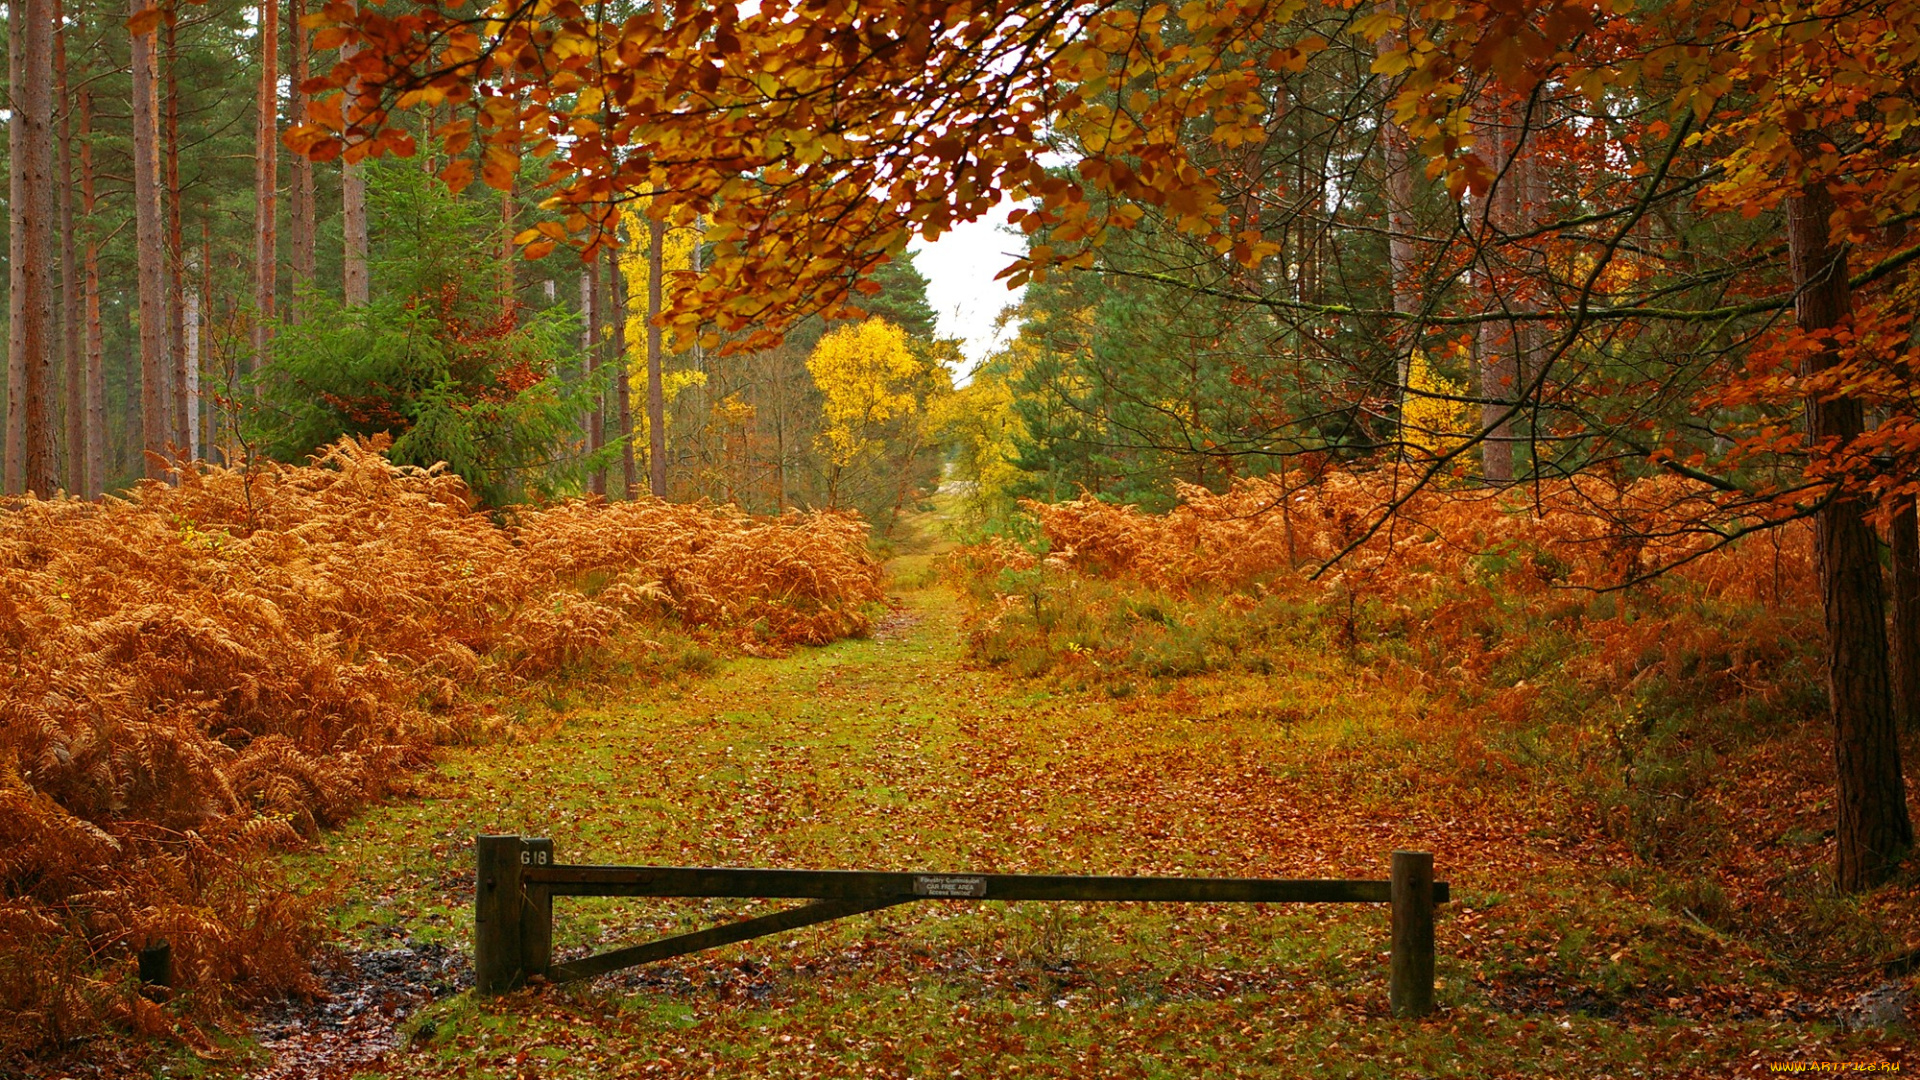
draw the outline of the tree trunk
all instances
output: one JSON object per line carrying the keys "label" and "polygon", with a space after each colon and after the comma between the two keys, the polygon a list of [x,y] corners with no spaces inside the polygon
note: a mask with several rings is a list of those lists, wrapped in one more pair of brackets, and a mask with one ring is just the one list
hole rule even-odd
{"label": "tree trunk", "polygon": [[[589,377],[599,381],[601,377],[603,342],[602,293],[598,260],[590,260],[583,271],[582,292],[586,311],[587,341],[586,355]],[[595,398],[588,422],[589,452],[595,456],[604,450],[606,401],[603,389]],[[589,478],[589,489],[593,494],[605,496],[607,487],[607,470],[602,462],[596,465]]]}
{"label": "tree trunk", "polygon": [[[1501,175],[1488,195],[1482,216],[1480,273],[1483,290],[1483,313],[1488,319],[1480,324],[1477,343],[1481,394],[1489,403],[1481,406],[1484,440],[1482,444],[1483,477],[1488,483],[1507,484],[1513,480],[1513,424],[1509,414],[1520,384],[1517,357],[1518,340],[1511,323],[1503,324],[1491,318],[1499,309],[1504,284],[1493,254],[1499,240],[1511,227],[1515,198],[1513,178]],[[1513,141],[1507,109],[1492,105],[1485,131],[1492,158],[1490,165],[1496,174],[1503,173],[1512,153]]]}
{"label": "tree trunk", "polygon": [[[201,248],[198,264],[200,279],[197,287],[195,309],[201,329],[201,339],[196,348],[200,349],[201,365],[205,365],[206,326],[215,319],[213,288],[211,222],[203,219]],[[230,390],[226,395],[216,394],[210,406],[205,409],[205,436],[202,447],[207,454],[216,455],[220,464],[230,466],[235,462],[230,451],[233,441],[224,437],[221,406],[223,397],[231,399],[230,387],[225,384],[230,374],[225,369],[211,373],[220,381],[220,388]]]}
{"label": "tree trunk", "polygon": [[[1858,495],[1842,488],[1819,511],[1816,518],[1821,588],[1826,627],[1827,665],[1837,778],[1836,885],[1843,893],[1862,890],[1888,879],[1912,843],[1887,667],[1888,654],[1877,540],[1865,516],[1867,506]],[[1798,325],[1805,332],[1840,326],[1851,312],[1845,249],[1831,244],[1829,222],[1834,203],[1824,184],[1817,182],[1787,202],[1787,228]],[[1810,446],[1847,445],[1865,429],[1862,402],[1849,395],[1812,395],[1806,403],[1807,436]],[[1811,377],[1839,363],[1837,351],[1829,344],[1806,356],[1801,375]]]}
{"label": "tree trunk", "polygon": [[279,0],[260,0],[260,80],[258,90],[256,129],[256,204],[253,348],[253,370],[258,371],[267,364],[271,335],[270,321],[275,313],[277,257],[278,35]]}
{"label": "tree trunk", "polygon": [[[1405,132],[1396,124],[1388,123],[1383,130],[1389,233],[1389,259],[1393,308],[1400,315],[1412,316],[1419,311],[1418,280],[1413,239],[1415,226],[1412,214],[1413,186],[1410,150]],[[1407,339],[1406,346],[1398,351],[1398,388],[1404,393],[1409,373],[1410,351],[1419,345],[1412,321],[1404,320],[1400,322]]]}
{"label": "tree trunk", "polygon": [[[22,113],[15,108],[9,119],[9,221],[10,299],[4,450],[0,454],[0,490],[15,495],[24,489],[25,398],[27,358],[18,337],[28,324],[21,308],[31,294],[22,287],[23,247],[27,236],[24,208],[27,169],[23,167],[24,134]],[[9,47],[9,94],[17,100],[27,76],[23,49]],[[22,3],[8,3],[8,30],[10,42],[20,42],[24,36],[27,14]]]}
{"label": "tree trunk", "polygon": [[84,274],[85,389],[85,477],[81,491],[90,497],[102,494],[106,485],[105,450],[104,338],[101,316],[98,258],[99,244],[92,223],[96,220],[97,202],[91,143],[92,121],[92,91],[84,84],[78,94],[80,143],[79,148],[83,218],[89,223],[89,234],[85,248]]}
{"label": "tree trunk", "polygon": [[191,448],[192,405],[188,401],[187,385],[190,379],[185,336],[184,311],[186,290],[180,178],[179,107],[175,18],[169,17],[163,24],[166,69],[165,82],[165,116],[166,141],[164,163],[167,211],[169,349],[174,367],[170,381],[172,409],[171,442],[187,451],[190,459],[194,457]]}
{"label": "tree trunk", "polygon": [[74,175],[73,130],[73,104],[70,98],[64,20],[59,0],[54,3],[56,26],[54,42],[55,92],[60,111],[59,168],[59,200],[61,289],[59,317],[63,341],[65,486],[69,494],[85,496],[92,494],[87,484],[85,450],[85,356],[83,338],[83,288],[77,250],[73,201]]}
{"label": "tree trunk", "polygon": [[10,132],[10,373],[18,378],[9,382],[8,489],[26,489],[50,498],[60,489],[53,418],[58,332],[54,322],[53,230],[55,207],[53,160],[53,34],[55,19],[52,0],[15,0],[9,6],[12,87]]}
{"label": "tree trunk", "polygon": [[615,366],[617,420],[621,451],[624,499],[631,500],[636,497],[638,485],[632,423],[630,367],[627,354],[626,327],[627,308],[630,300],[623,288],[623,277],[618,262],[618,249],[610,244],[607,249],[608,298],[611,315],[610,355]]}
{"label": "tree trunk", "polygon": [[[366,182],[363,164],[343,161],[342,172],[343,285],[344,302],[349,306],[367,305],[370,297],[368,269],[369,239],[366,200]],[[360,91],[357,78],[350,81],[345,92],[343,109],[351,110],[351,104]],[[351,59],[360,46],[351,44],[341,48],[341,59]]]}
{"label": "tree trunk", "polygon": [[[165,479],[167,472],[168,417],[167,382],[170,372],[167,354],[166,269],[164,249],[164,222],[161,205],[160,126],[155,47],[156,31],[150,30],[132,37],[131,62],[132,79],[133,177],[136,229],[136,252],[142,415],[142,442],[145,452],[144,473],[150,479]],[[143,0],[130,0],[131,14],[138,15],[145,5]]]}
{"label": "tree trunk", "polygon": [[1891,665],[1893,710],[1897,722],[1910,730],[1920,727],[1920,519],[1916,515],[1916,503],[1913,494],[1897,497],[1893,508],[1890,532],[1892,574]]}
{"label": "tree trunk", "polygon": [[185,444],[191,459],[198,460],[202,457],[202,445],[200,435],[200,408],[201,386],[200,356],[201,326],[200,295],[197,289],[188,289],[185,294],[182,316],[183,329],[183,352],[186,359],[184,394],[188,424]]}
{"label": "tree trunk", "polygon": [[649,485],[652,495],[663,499],[667,497],[666,452],[664,407],[662,327],[658,323],[663,304],[664,250],[665,224],[649,215],[647,219],[649,240],[646,350],[649,439]]}
{"label": "tree trunk", "polygon": [[500,282],[502,313],[503,317],[511,317],[517,309],[516,250],[514,242],[515,203],[511,185],[501,193],[502,234],[500,257]]}
{"label": "tree trunk", "polygon": [[[1920,517],[1916,517],[1916,500],[1912,494],[1893,499],[1890,524],[1891,574],[1890,668],[1895,719],[1908,730],[1920,730]],[[1897,250],[1904,245],[1909,231],[1904,221],[1887,226],[1884,239],[1888,248]],[[1910,383],[1914,381],[1916,372],[1908,366],[1905,373]]]}
{"label": "tree trunk", "polygon": [[[316,205],[314,168],[312,160],[302,153],[290,156],[289,225],[291,252],[291,292],[285,318],[290,325],[300,321],[302,294],[313,287],[316,274]],[[305,14],[305,0],[289,0],[290,80],[289,125],[306,123],[308,95],[300,89],[309,76],[309,31],[300,24]]]}

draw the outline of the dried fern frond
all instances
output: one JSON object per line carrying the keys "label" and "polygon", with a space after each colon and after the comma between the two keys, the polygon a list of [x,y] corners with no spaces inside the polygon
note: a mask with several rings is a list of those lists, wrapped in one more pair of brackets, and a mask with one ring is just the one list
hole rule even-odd
{"label": "dried fern frond", "polygon": [[[262,886],[247,860],[291,845],[398,789],[435,744],[473,737],[484,725],[472,698],[558,672],[588,669],[623,646],[654,648],[648,633],[658,626],[782,647],[864,631],[867,605],[880,597],[880,568],[866,552],[866,525],[842,514],[753,519],[729,508],[583,499],[529,512],[509,530],[478,511],[463,481],[445,470],[393,466],[380,441],[339,441],[306,465],[184,469],[177,485],[144,482],[123,498],[89,501],[0,499],[0,731],[0,1011],[21,1018],[0,1028],[0,1054],[84,1032],[115,1017],[144,1031],[172,1016],[123,999],[124,977],[99,966],[126,963],[140,935],[168,935],[200,1022],[234,1002],[302,986],[312,903]],[[82,957],[56,978],[34,956]]]}

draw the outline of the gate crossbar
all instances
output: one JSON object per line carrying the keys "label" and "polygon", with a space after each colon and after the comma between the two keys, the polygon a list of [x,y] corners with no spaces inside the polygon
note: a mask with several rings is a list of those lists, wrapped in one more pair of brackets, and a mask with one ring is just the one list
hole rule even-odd
{"label": "gate crossbar", "polygon": [[[1294,903],[1387,903],[1392,905],[1391,999],[1394,1015],[1420,1016],[1433,1009],[1433,906],[1450,900],[1448,883],[1433,881],[1430,853],[1394,852],[1390,880],[1335,880],[979,874],[637,866],[562,865],[553,860],[551,841],[513,836],[477,836],[475,983],[481,993],[496,993],[522,986],[530,976],[565,982],[831,920],[922,900]],[[556,896],[723,897],[811,900],[803,906],[557,964],[551,962],[552,900]]]}

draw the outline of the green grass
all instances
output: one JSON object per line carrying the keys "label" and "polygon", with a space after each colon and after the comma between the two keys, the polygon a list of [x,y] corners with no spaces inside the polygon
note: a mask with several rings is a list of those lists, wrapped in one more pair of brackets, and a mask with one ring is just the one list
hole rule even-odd
{"label": "green grass", "polygon": [[[1440,915],[1440,1016],[1420,1023],[1386,1017],[1386,908],[1043,904],[916,905],[766,938],[574,986],[441,1002],[409,1022],[410,1042],[386,1066],[403,1076],[1253,1076],[1722,1075],[1772,1059],[1900,1060],[1897,1042],[1765,1015],[1784,995],[1751,947],[1724,939],[1693,910],[1705,900],[1647,872],[1606,872],[1628,854],[1575,828],[1580,811],[1551,789],[1507,781],[1441,786],[1456,749],[1416,722],[1429,707],[1425,690],[1380,680],[1337,650],[1281,651],[1265,673],[1239,664],[1114,695],[1107,686],[1019,680],[965,661],[954,597],[927,587],[910,591],[879,635],[770,660],[726,660],[710,678],[575,706],[542,737],[450,753],[417,800],[383,807],[330,836],[298,866],[307,881],[337,890],[337,927],[346,942],[470,941],[471,836],[487,831],[549,836],[561,861],[896,869],[1380,878],[1394,847],[1433,849],[1459,900]],[[555,941],[563,956],[696,928],[767,907],[746,901],[559,900]]]}

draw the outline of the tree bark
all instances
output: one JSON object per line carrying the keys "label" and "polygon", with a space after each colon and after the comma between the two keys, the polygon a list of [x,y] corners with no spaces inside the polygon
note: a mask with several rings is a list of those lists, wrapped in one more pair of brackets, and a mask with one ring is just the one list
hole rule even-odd
{"label": "tree bark", "polygon": [[1896,722],[1911,730],[1920,727],[1920,517],[1916,517],[1916,503],[1913,494],[1895,499],[1890,526],[1892,611],[1890,641],[1893,708]]}
{"label": "tree bark", "polygon": [[[342,171],[343,283],[344,302],[349,306],[365,306],[371,297],[368,268],[369,242],[364,165],[343,160]],[[349,105],[342,106],[350,112],[351,104],[360,91],[357,78],[349,82],[344,96]],[[351,44],[341,47],[342,60],[349,59],[358,52],[359,45]]]}
{"label": "tree bark", "polygon": [[[1836,887],[1845,893],[1862,890],[1888,879],[1913,843],[1908,813],[1888,675],[1882,582],[1876,538],[1866,518],[1867,505],[1858,494],[1839,487],[1815,518],[1826,635],[1827,666],[1837,779]],[[1824,183],[1815,182],[1787,202],[1787,227],[1797,323],[1802,331],[1820,331],[1841,325],[1851,312],[1845,249],[1831,244],[1829,223],[1834,203]],[[1817,454],[1823,446],[1845,446],[1864,432],[1863,406],[1857,396],[1828,392],[1812,394],[1806,402],[1807,439]],[[1841,362],[1836,350],[1828,345],[1806,355],[1801,375],[1814,377]]]}
{"label": "tree bark", "polygon": [[[145,451],[144,474],[151,479],[166,479],[169,429],[167,387],[170,370],[167,354],[166,269],[163,238],[165,226],[161,208],[160,125],[156,70],[156,30],[132,36],[131,58],[134,192],[142,416],[142,444]],[[130,13],[137,16],[147,5],[141,0],[130,0]]]}
{"label": "tree bark", "polygon": [[[1418,279],[1413,240],[1415,226],[1412,215],[1413,185],[1410,150],[1406,134],[1400,126],[1383,120],[1383,134],[1389,233],[1389,261],[1393,308],[1398,313],[1411,317],[1419,311]],[[1418,347],[1418,336],[1411,321],[1402,321],[1408,340],[1397,352],[1397,386],[1399,395],[1404,395],[1408,379],[1411,350]]]}
{"label": "tree bark", "polygon": [[1507,484],[1513,480],[1513,425],[1509,412],[1520,386],[1517,356],[1519,342],[1511,324],[1504,325],[1490,318],[1500,307],[1503,284],[1494,253],[1498,239],[1510,229],[1515,201],[1513,177],[1503,175],[1512,153],[1513,141],[1509,110],[1496,105],[1490,107],[1485,133],[1497,179],[1486,200],[1480,232],[1480,273],[1483,290],[1483,311],[1489,318],[1480,325],[1477,344],[1481,394],[1489,403],[1481,406],[1483,432],[1482,453],[1483,477],[1488,483]]}
{"label": "tree bark", "polygon": [[[586,359],[589,377],[596,380],[600,378],[601,358],[603,347],[602,293],[598,260],[591,260],[583,271],[582,293],[586,314],[587,338]],[[604,449],[606,400],[603,391],[596,396],[588,421],[589,454],[599,455]],[[605,496],[607,487],[607,471],[603,463],[595,467],[589,478],[589,489],[593,494]]]}
{"label": "tree bark", "polygon": [[65,487],[69,494],[90,496],[86,475],[85,357],[83,331],[83,289],[76,242],[73,200],[74,189],[73,103],[70,97],[65,24],[60,2],[53,4],[56,27],[54,42],[55,92],[60,112],[59,169],[60,273],[60,322],[63,340]]}
{"label": "tree bark", "polygon": [[647,219],[649,237],[646,348],[649,439],[648,464],[650,492],[661,500],[667,497],[666,451],[664,405],[662,328],[658,322],[663,305],[664,249],[665,224],[650,215]]}
{"label": "tree bark", "polygon": [[49,498],[60,488],[53,416],[58,335],[54,323],[53,229],[55,208],[53,161],[53,33],[55,18],[51,0],[14,0],[9,6],[11,53],[10,190],[10,362],[9,405],[7,481],[9,490],[28,490]]}
{"label": "tree bark", "polygon": [[80,141],[79,150],[83,217],[89,224],[89,234],[85,248],[83,280],[84,284],[85,382],[85,476],[81,491],[90,497],[103,493],[106,484],[105,449],[104,337],[101,316],[98,258],[99,243],[92,225],[97,211],[97,197],[91,145],[92,121],[92,93],[89,85],[83,85],[77,97],[80,116]]}
{"label": "tree bark", "polygon": [[185,341],[184,309],[186,272],[182,226],[176,32],[175,19],[170,17],[163,22],[166,65],[165,86],[165,116],[166,140],[164,164],[166,189],[167,223],[169,348],[173,366],[169,382],[172,426],[168,440],[192,456],[190,432],[193,418],[187,387],[191,377]]}
{"label": "tree bark", "polygon": [[503,317],[511,317],[517,311],[516,249],[514,243],[515,206],[513,190],[511,186],[501,192],[502,233],[500,257],[500,282],[502,313]]}
{"label": "tree bark", "polygon": [[275,315],[277,263],[278,27],[279,0],[260,0],[260,78],[257,103],[256,134],[255,276],[254,281],[253,370],[258,371],[267,363],[271,337],[270,321]]}
{"label": "tree bark", "polygon": [[202,457],[202,445],[200,435],[200,408],[201,386],[200,356],[201,328],[200,295],[198,289],[187,289],[185,293],[182,313],[183,335],[183,354],[186,358],[185,371],[186,375],[183,389],[188,425],[184,444],[191,459],[198,460]]}
{"label": "tree bark", "polygon": [[610,244],[607,249],[608,298],[612,324],[609,345],[610,355],[615,366],[617,434],[620,440],[623,482],[622,498],[631,500],[636,497],[638,485],[632,421],[630,367],[627,354],[626,325],[627,308],[630,300],[623,288],[623,277],[618,262],[618,250]]}
{"label": "tree bark", "polygon": [[[30,293],[21,287],[23,245],[27,236],[24,221],[24,188],[27,170],[22,167],[23,115],[15,108],[9,119],[9,220],[10,300],[4,445],[0,452],[0,490],[13,495],[24,490],[24,467],[26,355],[18,339],[27,322],[21,310]],[[8,93],[18,99],[26,75],[23,49],[9,48]],[[25,32],[26,10],[21,3],[8,4],[8,33],[10,42],[20,42]]]}
{"label": "tree bark", "polygon": [[[292,154],[289,161],[289,235],[291,250],[291,291],[286,310],[286,322],[296,324],[300,321],[302,294],[313,287],[316,274],[316,199],[313,161],[304,154]],[[289,0],[288,29],[290,45],[289,72],[290,78],[289,125],[306,123],[308,95],[300,89],[309,76],[310,56],[309,31],[300,24],[305,14],[305,0]]]}
{"label": "tree bark", "polygon": [[[1915,495],[1895,496],[1890,509],[1891,586],[1890,667],[1895,721],[1909,731],[1920,730],[1920,516],[1916,515]],[[1885,227],[1885,246],[1896,251],[1905,244],[1909,230],[1904,220]],[[1916,371],[1906,366],[1905,375],[1910,383],[1915,380]],[[1905,275],[1902,284],[1911,284],[1911,275]]]}

